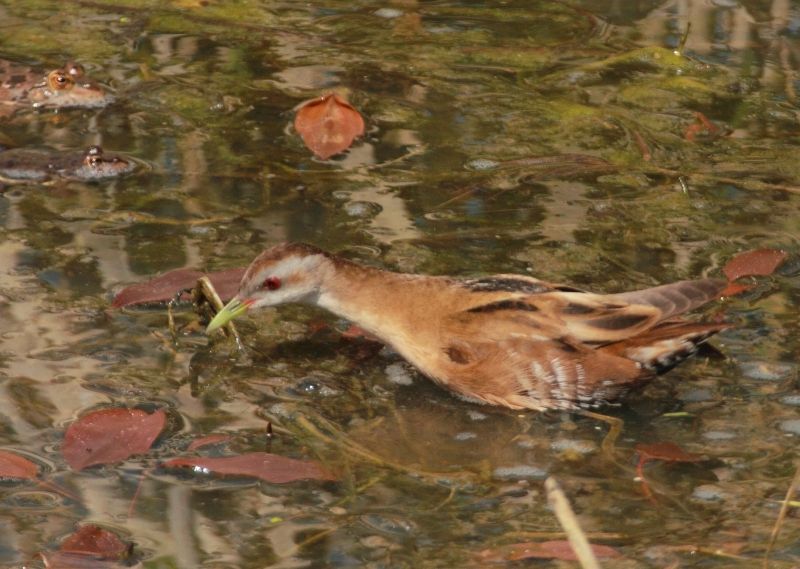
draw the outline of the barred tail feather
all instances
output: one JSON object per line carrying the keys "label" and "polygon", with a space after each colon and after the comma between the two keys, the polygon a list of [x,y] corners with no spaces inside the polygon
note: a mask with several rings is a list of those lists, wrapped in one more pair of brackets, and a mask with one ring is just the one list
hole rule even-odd
{"label": "barred tail feather", "polygon": [[720,331],[730,327],[730,324],[719,324],[676,322],[662,324],[642,335],[623,341],[603,346],[599,350],[628,358],[638,362],[644,369],[659,374],[665,373],[698,351],[700,345],[713,335]]}

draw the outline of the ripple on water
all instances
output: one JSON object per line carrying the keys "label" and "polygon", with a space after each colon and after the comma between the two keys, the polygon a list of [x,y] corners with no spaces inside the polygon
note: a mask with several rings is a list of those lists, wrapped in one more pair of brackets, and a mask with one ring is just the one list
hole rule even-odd
{"label": "ripple on water", "polygon": [[392,383],[405,386],[413,384],[413,379],[403,363],[394,363],[387,366],[385,370],[387,377]]}
{"label": "ripple on water", "polygon": [[367,526],[380,532],[381,533],[399,537],[407,537],[415,533],[416,528],[414,523],[403,517],[378,514],[365,514],[360,517],[361,521]]}
{"label": "ripple on water", "polygon": [[795,367],[793,364],[778,362],[756,361],[740,362],[740,368],[743,374],[749,378],[762,381],[780,381],[787,378],[794,371]]}
{"label": "ripple on water", "polygon": [[457,433],[454,437],[455,440],[460,442],[472,440],[477,438],[477,434],[473,432],[466,431]]}
{"label": "ripple on water", "polygon": [[800,394],[796,395],[791,395],[785,396],[780,399],[781,402],[787,405],[796,406],[800,406]]}
{"label": "ripple on water", "polygon": [[583,455],[592,453],[598,449],[598,444],[591,440],[571,439],[558,439],[551,442],[550,446],[552,450],[564,452],[575,452]]}
{"label": "ripple on water", "polygon": [[782,421],[779,425],[780,429],[785,432],[797,435],[800,435],[800,419],[791,419]]}
{"label": "ripple on water", "polygon": [[348,203],[344,206],[345,212],[352,217],[365,218],[374,216],[381,212],[383,208],[378,203],[363,201],[353,201]]}
{"label": "ripple on water", "polygon": [[727,492],[717,485],[711,484],[697,486],[693,491],[692,497],[697,500],[708,502],[713,502],[724,501],[729,497]]}
{"label": "ripple on water", "polygon": [[496,467],[493,472],[494,477],[503,480],[532,479],[543,479],[548,476],[548,472],[538,467],[531,465],[514,465],[514,466]]}
{"label": "ripple on water", "polygon": [[728,431],[718,431],[709,431],[705,432],[702,436],[708,440],[717,441],[730,440],[736,438],[736,434],[732,432]]}

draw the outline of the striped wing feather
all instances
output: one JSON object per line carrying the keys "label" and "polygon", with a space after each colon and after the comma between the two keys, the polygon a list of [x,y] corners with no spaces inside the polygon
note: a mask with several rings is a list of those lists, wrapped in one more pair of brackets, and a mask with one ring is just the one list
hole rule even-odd
{"label": "striped wing feather", "polygon": [[550,290],[536,294],[518,294],[508,291],[508,297],[493,296],[488,302],[478,303],[455,315],[445,328],[451,340],[445,351],[464,380],[459,390],[469,397],[517,408],[567,408],[597,404],[617,398],[631,388],[672,367],[695,352],[698,344],[728,325],[691,323],[672,318],[718,297],[725,282],[707,279],[696,281],[684,281],[640,291],[610,295]]}

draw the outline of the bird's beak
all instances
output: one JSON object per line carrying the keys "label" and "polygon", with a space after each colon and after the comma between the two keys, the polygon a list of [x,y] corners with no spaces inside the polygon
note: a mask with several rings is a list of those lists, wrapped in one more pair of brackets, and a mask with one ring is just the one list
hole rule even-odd
{"label": "bird's beak", "polygon": [[241,300],[235,296],[223,309],[218,312],[206,328],[206,333],[208,334],[224,326],[234,319],[247,312],[249,308],[254,302],[250,299]]}

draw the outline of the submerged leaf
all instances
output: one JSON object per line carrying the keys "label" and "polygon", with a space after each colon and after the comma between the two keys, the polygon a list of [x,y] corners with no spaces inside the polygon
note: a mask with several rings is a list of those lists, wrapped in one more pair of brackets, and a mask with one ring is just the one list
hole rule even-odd
{"label": "submerged leaf", "polygon": [[218,458],[194,457],[184,457],[168,460],[162,465],[169,468],[174,467],[189,467],[206,471],[214,474],[255,477],[271,483],[285,483],[303,479],[334,480],[333,475],[323,469],[319,463],[312,461],[298,460],[269,453],[255,452],[237,456]]}
{"label": "submerged leaf", "polygon": [[738,295],[751,289],[754,286],[745,284],[730,282],[726,287],[720,294],[720,297],[729,297]]}
{"label": "submerged leaf", "polygon": [[788,255],[785,251],[768,249],[760,249],[741,253],[733,257],[724,267],[723,271],[729,280],[733,281],[746,276],[769,276],[781,265]]}
{"label": "submerged leaf", "polygon": [[[193,288],[199,278],[205,275],[210,279],[220,297],[224,301],[230,300],[236,293],[245,270],[244,268],[229,269],[206,274],[199,271],[184,268],[171,271],[145,282],[132,285],[125,288],[116,295],[112,303],[113,308],[120,308],[135,305],[169,302],[181,291]],[[188,294],[184,293],[180,299],[188,301]]]}
{"label": "submerged leaf", "polygon": [[294,122],[294,126],[306,145],[315,155],[324,160],[349,148],[355,138],[363,134],[365,127],[363,119],[357,110],[337,95],[331,93],[304,103],[298,110]]}
{"label": "submerged leaf", "polygon": [[637,444],[635,448],[640,455],[642,461],[655,460],[659,460],[671,462],[696,462],[704,460],[703,455],[686,452],[677,445],[669,442],[660,442],[649,444]]}
{"label": "submerged leaf", "polygon": [[211,434],[206,436],[197,438],[192,441],[187,448],[188,451],[192,451],[207,445],[211,445],[231,440],[231,436],[224,434]]}
{"label": "submerged leaf", "polygon": [[[567,540],[553,540],[542,542],[526,542],[483,550],[478,555],[481,561],[499,563],[529,559],[552,559],[568,561],[576,561],[577,557]],[[622,555],[610,546],[589,544],[592,550],[597,558],[617,558]]]}
{"label": "submerged leaf", "polygon": [[11,479],[35,479],[38,473],[38,467],[31,461],[18,455],[2,450],[0,450],[0,478]]}
{"label": "submerged leaf", "polygon": [[139,409],[111,408],[93,412],[83,416],[71,425],[66,431],[62,448],[62,452],[69,465],[76,471],[96,464],[106,464],[121,461],[135,454],[147,452],[163,428],[166,422],[166,415],[163,409],[151,414]]}

